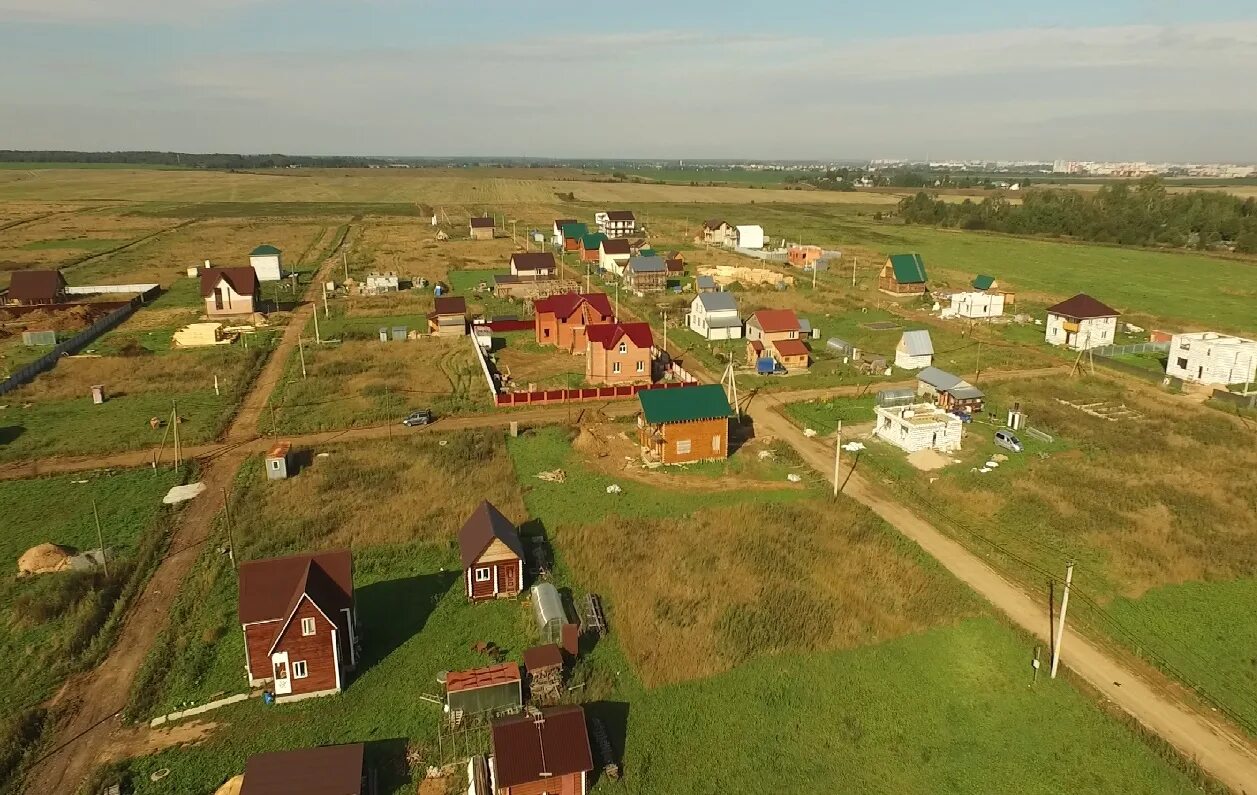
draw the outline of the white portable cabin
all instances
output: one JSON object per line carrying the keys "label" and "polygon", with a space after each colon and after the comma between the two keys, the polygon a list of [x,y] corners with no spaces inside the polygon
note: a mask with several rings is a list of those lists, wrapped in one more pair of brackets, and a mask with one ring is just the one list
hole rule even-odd
{"label": "white portable cabin", "polygon": [[1004,310],[1005,298],[1002,293],[990,293],[974,291],[950,294],[950,304],[945,314],[958,317],[972,319],[984,319],[1002,316]]}

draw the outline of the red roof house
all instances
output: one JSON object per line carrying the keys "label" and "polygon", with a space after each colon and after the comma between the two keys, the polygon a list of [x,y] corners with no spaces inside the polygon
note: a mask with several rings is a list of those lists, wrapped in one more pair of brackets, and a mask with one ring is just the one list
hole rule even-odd
{"label": "red roof house", "polygon": [[593,325],[612,322],[613,310],[607,295],[600,293],[563,293],[534,301],[534,319],[537,345],[555,345],[564,350],[575,353],[584,353],[586,346],[586,327]]}
{"label": "red roof house", "polygon": [[208,316],[245,315],[254,313],[259,302],[260,288],[255,269],[251,267],[240,267],[207,268],[200,271],[200,293],[205,303],[205,311]]}
{"label": "red roof house", "polygon": [[498,795],[582,795],[587,791],[587,775],[593,768],[593,759],[583,709],[575,704],[540,710],[538,715],[525,714],[497,720],[492,723],[493,770],[494,790]]}
{"label": "red roof house", "polygon": [[12,272],[8,292],[8,301],[20,305],[39,305],[59,303],[65,300],[66,281],[59,270],[21,270]]}
{"label": "red roof house", "polygon": [[648,323],[614,323],[590,326],[586,330],[587,339],[586,378],[590,383],[611,384],[652,382],[652,360],[653,334]]}
{"label": "red roof house", "polygon": [[348,549],[244,562],[240,567],[238,590],[239,617],[245,637],[246,666],[250,687],[271,682],[278,701],[341,692],[346,675],[357,665],[359,639],[354,601],[351,554]]}
{"label": "red roof house", "polygon": [[514,524],[488,501],[482,501],[459,531],[458,537],[461,559],[464,570],[465,593],[469,600],[476,601],[517,596],[523,588],[524,549]]}

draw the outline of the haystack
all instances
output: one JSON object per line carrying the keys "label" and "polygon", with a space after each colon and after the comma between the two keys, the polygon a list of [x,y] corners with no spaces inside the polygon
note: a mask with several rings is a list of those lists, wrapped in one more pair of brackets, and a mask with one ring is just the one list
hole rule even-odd
{"label": "haystack", "polygon": [[51,543],[44,543],[27,550],[18,560],[19,576],[59,572],[70,568],[70,559],[77,553],[74,549]]}
{"label": "haystack", "polygon": [[244,779],[244,775],[238,775],[231,778],[215,791],[214,795],[239,795],[243,787]]}

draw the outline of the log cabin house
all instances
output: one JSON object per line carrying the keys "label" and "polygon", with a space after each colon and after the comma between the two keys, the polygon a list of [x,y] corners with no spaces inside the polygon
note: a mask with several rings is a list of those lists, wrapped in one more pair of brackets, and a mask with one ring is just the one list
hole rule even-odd
{"label": "log cabin house", "polygon": [[680,464],[698,461],[723,459],[728,457],[729,417],[733,413],[722,387],[717,383],[679,388],[648,390],[638,393],[641,410],[638,419],[639,444],[646,459],[664,464]]}
{"label": "log cabin house", "polygon": [[879,275],[878,287],[881,292],[897,297],[923,296],[927,291],[927,278],[924,262],[918,253],[891,255],[884,264]]}

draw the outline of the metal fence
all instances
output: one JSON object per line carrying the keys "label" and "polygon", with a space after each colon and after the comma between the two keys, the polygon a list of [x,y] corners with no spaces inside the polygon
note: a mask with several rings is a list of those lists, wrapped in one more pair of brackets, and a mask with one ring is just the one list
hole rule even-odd
{"label": "metal fence", "polygon": [[1131,363],[1115,359],[1100,354],[1096,350],[1094,358],[1095,364],[1110,369],[1115,370],[1151,383],[1163,386],[1175,391],[1181,391],[1183,383],[1181,379]]}
{"label": "metal fence", "polygon": [[75,354],[107,331],[115,327],[132,314],[142,302],[142,298],[137,297],[129,303],[110,312],[73,337],[56,345],[45,355],[19,369],[0,383],[0,396],[27,384],[38,375],[55,367],[62,355]]}
{"label": "metal fence", "polygon": [[1111,345],[1094,348],[1093,353],[1098,356],[1111,356],[1127,354],[1136,354],[1158,352],[1168,352],[1170,348],[1170,342],[1147,342],[1122,345]]}
{"label": "metal fence", "polygon": [[1257,392],[1246,395],[1227,391],[1228,390],[1215,389],[1212,394],[1211,399],[1240,408],[1257,408]]}

